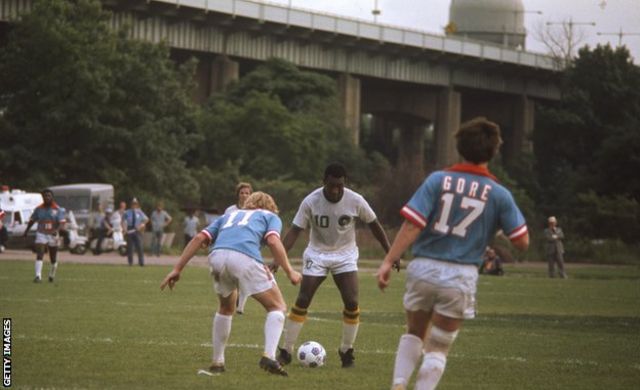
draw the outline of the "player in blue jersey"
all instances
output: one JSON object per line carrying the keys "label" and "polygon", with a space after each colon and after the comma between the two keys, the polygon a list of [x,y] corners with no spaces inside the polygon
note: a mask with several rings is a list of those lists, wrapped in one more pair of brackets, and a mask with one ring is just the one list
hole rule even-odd
{"label": "player in blue jersey", "polygon": [[262,192],[255,192],[245,202],[244,209],[231,212],[218,219],[194,237],[183,251],[178,263],[161,284],[161,290],[168,286],[171,290],[179,279],[182,270],[203,244],[209,244],[210,251],[209,258],[211,273],[214,279],[214,287],[219,299],[219,308],[213,319],[212,341],[213,347],[213,358],[209,371],[216,373],[225,371],[225,346],[230,334],[232,318],[235,310],[238,289],[243,296],[251,296],[261,304],[267,312],[264,328],[265,340],[264,353],[259,363],[260,367],[273,374],[287,376],[286,372],[275,358],[277,344],[283,329],[285,318],[286,304],[272,274],[264,263],[260,250],[262,244],[266,243],[274,257],[274,261],[283,269],[289,279],[294,285],[300,283],[301,275],[291,267],[285,250],[280,240],[280,232],[283,224],[277,215],[278,209],[271,196]]}
{"label": "player in blue jersey", "polygon": [[414,259],[407,268],[406,290],[403,301],[407,320],[407,332],[400,339],[395,362],[392,389],[405,389],[421,356],[422,362],[417,375],[416,389],[424,390],[436,387],[444,371],[448,352],[464,319],[475,318],[475,298],[478,269],[482,262],[482,256],[489,241],[502,229],[517,249],[524,250],[530,245],[526,223],[511,194],[488,170],[488,163],[496,154],[502,142],[498,125],[483,118],[477,118],[462,125],[456,134],[457,149],[465,162],[430,174],[401,211],[405,221],[377,273],[378,285],[383,290],[389,285],[393,263],[413,244]]}
{"label": "player in blue jersey", "polygon": [[46,245],[48,248],[51,265],[48,281],[53,283],[58,265],[57,258],[59,231],[64,228],[65,222],[65,210],[58,205],[54,200],[52,190],[46,189],[41,192],[43,199],[43,203],[36,208],[31,216],[23,235],[26,237],[30,229],[34,223],[38,223],[36,234],[35,243],[36,252],[35,275],[34,282],[39,283],[41,280],[41,274],[43,266],[43,259]]}

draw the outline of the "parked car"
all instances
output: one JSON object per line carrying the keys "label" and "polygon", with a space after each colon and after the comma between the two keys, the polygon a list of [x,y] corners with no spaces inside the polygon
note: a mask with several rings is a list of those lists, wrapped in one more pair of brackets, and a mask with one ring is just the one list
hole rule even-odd
{"label": "parked car", "polygon": [[78,234],[87,238],[90,243],[92,238],[92,233],[96,226],[100,210],[104,210],[108,207],[113,207],[114,201],[114,188],[111,184],[99,183],[78,183],[74,184],[59,185],[48,187],[53,193],[56,202],[67,210],[74,213],[77,223]]}

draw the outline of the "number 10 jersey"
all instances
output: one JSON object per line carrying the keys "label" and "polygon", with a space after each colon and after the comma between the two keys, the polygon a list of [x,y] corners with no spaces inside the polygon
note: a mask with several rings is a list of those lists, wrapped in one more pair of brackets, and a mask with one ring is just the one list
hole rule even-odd
{"label": "number 10 jersey", "polygon": [[376,220],[376,215],[367,202],[361,195],[345,187],[342,199],[335,203],[328,201],[323,194],[323,186],[310,193],[302,202],[293,220],[293,224],[303,229],[310,228],[309,247],[321,252],[338,252],[356,248],[355,231],[355,217],[366,223],[370,223]]}

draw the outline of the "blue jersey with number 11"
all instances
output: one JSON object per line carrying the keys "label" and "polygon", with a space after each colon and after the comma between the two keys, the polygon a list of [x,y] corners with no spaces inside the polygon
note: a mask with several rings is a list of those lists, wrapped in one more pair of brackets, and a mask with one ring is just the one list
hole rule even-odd
{"label": "blue jersey with number 11", "polygon": [[410,200],[403,208],[401,214],[410,222],[423,229],[413,246],[413,256],[480,266],[486,247],[500,228],[513,242],[527,233],[526,223],[510,192],[496,181],[486,168],[470,164],[458,164],[446,170],[435,172],[429,175]]}
{"label": "blue jersey with number 11", "polygon": [[254,209],[250,210],[239,210],[233,211],[216,220],[206,228],[202,232],[209,237],[212,243],[210,246],[210,251],[217,249],[228,249],[240,252],[249,256],[261,263],[264,263],[260,251],[261,246],[266,238],[274,234],[279,237],[282,226],[282,222],[278,216],[270,211],[259,209]]}

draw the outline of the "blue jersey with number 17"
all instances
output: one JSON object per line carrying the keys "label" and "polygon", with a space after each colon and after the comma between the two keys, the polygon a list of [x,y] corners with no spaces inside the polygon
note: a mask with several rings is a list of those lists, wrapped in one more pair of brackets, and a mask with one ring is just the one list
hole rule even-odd
{"label": "blue jersey with number 17", "polygon": [[211,241],[210,252],[216,249],[227,249],[237,251],[243,253],[261,263],[264,263],[261,254],[260,249],[267,237],[274,234],[279,237],[282,226],[282,222],[278,216],[270,211],[259,209],[252,209],[250,210],[239,210],[233,211],[219,218],[202,231]]}
{"label": "blue jersey with number 17", "polygon": [[500,228],[513,242],[527,233],[526,223],[511,194],[506,188],[499,184],[486,168],[471,164],[458,164],[446,170],[435,172],[428,176],[407,204],[402,208],[401,213],[408,221],[423,229],[413,245],[413,256],[465,264],[481,265],[483,252]]}

